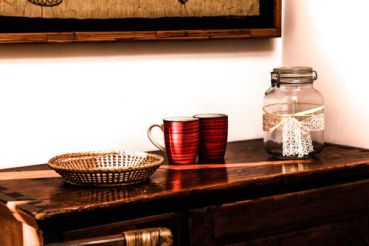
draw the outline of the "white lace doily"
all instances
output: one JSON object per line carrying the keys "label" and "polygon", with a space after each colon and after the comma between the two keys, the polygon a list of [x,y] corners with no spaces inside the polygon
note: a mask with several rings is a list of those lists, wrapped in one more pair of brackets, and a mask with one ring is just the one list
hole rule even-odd
{"label": "white lace doily", "polygon": [[[279,116],[279,123],[275,124],[274,126],[268,127],[269,132],[271,133],[281,127],[282,133],[282,140],[283,156],[287,157],[290,156],[296,156],[300,158],[314,151],[314,149],[310,133],[316,131],[323,131],[325,126],[324,115],[323,113],[316,113],[321,111],[325,108],[322,106],[317,108],[301,112],[294,114],[286,115],[286,114]],[[275,114],[267,112],[264,108],[265,113],[271,115],[271,117],[264,117],[264,126],[269,125],[274,120],[269,120],[269,122],[265,122],[269,119],[275,118]]]}

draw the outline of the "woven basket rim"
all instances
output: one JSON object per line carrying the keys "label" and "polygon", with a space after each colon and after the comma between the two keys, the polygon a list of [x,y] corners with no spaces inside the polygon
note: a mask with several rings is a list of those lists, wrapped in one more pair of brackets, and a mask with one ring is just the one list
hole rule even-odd
{"label": "woven basket rim", "polygon": [[[151,153],[134,151],[118,151],[100,152],[94,151],[92,152],[81,152],[69,153],[58,155],[52,158],[48,162],[48,166],[56,171],[60,171],[80,173],[100,173],[104,172],[107,173],[124,172],[128,172],[136,170],[146,169],[161,165],[164,161],[164,157],[160,155]],[[153,163],[146,164],[142,166],[132,167],[124,167],[102,168],[101,167],[86,169],[81,169],[60,167],[59,165],[54,163],[58,160],[70,158],[71,159],[87,159],[105,156],[115,154],[124,155],[122,154],[136,155],[155,158],[158,160],[151,162]]]}

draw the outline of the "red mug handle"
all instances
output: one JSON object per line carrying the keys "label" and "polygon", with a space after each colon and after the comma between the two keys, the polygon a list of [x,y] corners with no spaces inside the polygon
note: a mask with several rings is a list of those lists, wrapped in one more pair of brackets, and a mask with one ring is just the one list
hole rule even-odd
{"label": "red mug handle", "polygon": [[153,128],[158,127],[160,128],[163,133],[164,133],[163,125],[154,124],[149,127],[147,131],[147,135],[152,144],[158,148],[159,150],[164,151],[165,151],[165,147],[161,145],[152,137],[152,133],[151,133]]}

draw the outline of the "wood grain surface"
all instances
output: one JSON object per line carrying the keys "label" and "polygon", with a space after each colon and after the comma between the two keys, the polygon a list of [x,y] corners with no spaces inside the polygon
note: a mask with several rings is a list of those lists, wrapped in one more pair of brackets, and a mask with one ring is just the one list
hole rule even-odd
{"label": "wood grain surface", "polygon": [[[0,216],[5,225],[14,225],[14,230],[10,231],[8,238],[1,239],[0,243],[15,240],[24,232],[18,221],[28,224],[38,229],[34,235],[37,240],[47,242],[60,242],[91,237],[111,235],[120,231],[141,228],[149,228],[157,225],[171,228],[177,242],[195,245],[217,245],[240,245],[245,244],[258,245],[275,240],[282,243],[286,242],[288,235],[303,242],[310,234],[312,240],[318,240],[327,244],[336,242],[340,238],[355,243],[365,242],[366,238],[365,228],[355,229],[367,224],[368,219],[365,211],[368,207],[369,150],[344,146],[328,144],[320,155],[314,159],[298,161],[291,160],[285,161],[271,159],[264,151],[261,139],[229,143],[224,164],[197,164],[178,166],[164,164],[152,177],[150,182],[133,186],[95,189],[66,185],[62,178],[53,175],[46,165],[40,165],[0,170]],[[14,241],[17,245],[22,242]],[[348,233],[351,237],[345,237]]]}
{"label": "wood grain surface", "polygon": [[0,172],[0,181],[7,180],[15,180],[30,179],[49,178],[60,178],[60,175],[55,172],[56,171],[50,170],[38,170],[34,171],[22,171],[4,172]]}
{"label": "wood grain surface", "polygon": [[[0,181],[0,202],[5,208],[9,202],[20,202],[16,209],[24,222],[47,231],[52,223],[54,229],[73,228],[80,228],[86,226],[91,226],[118,220],[130,219],[169,211],[179,211],[190,208],[200,208],[206,206],[292,192],[352,181],[365,179],[369,177],[369,150],[328,144],[320,155],[316,159],[300,161],[276,161],[272,159],[264,152],[262,140],[249,140],[238,142],[229,143],[225,158],[225,163],[214,167],[210,164],[206,165],[194,165],[177,167],[165,165],[153,175],[150,182],[135,186],[95,189],[67,185],[61,177],[43,178],[24,178],[21,183],[18,179]],[[4,172],[48,170],[44,164],[40,166],[0,170]],[[70,223],[66,224],[60,219],[67,216]]]}

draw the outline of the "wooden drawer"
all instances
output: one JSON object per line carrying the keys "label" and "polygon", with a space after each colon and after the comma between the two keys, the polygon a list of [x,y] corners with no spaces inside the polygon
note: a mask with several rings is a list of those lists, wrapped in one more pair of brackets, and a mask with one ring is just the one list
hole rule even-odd
{"label": "wooden drawer", "polygon": [[[224,245],[242,242],[274,236],[316,227],[341,221],[349,221],[353,218],[359,218],[360,223],[366,226],[366,234],[369,233],[367,229],[367,213],[369,206],[369,180],[357,182],[292,193],[273,196],[254,200],[250,200],[208,207],[200,209],[195,209],[190,212],[189,228],[191,241],[191,245]],[[299,243],[303,236],[295,238]]]}
{"label": "wooden drawer", "polygon": [[293,246],[297,245],[302,246],[323,246],[332,245],[337,246],[342,245],[358,245],[363,246],[369,244],[368,237],[368,216],[361,216],[336,222],[336,223],[327,224],[282,234],[263,237],[242,242],[226,244],[230,246],[241,246],[245,245],[250,246],[280,245],[287,246]]}
{"label": "wooden drawer", "polygon": [[119,234],[126,231],[154,228],[160,227],[167,228],[172,232],[175,244],[176,245],[181,245],[181,242],[183,242],[184,238],[182,227],[182,215],[178,213],[168,213],[157,215],[124,221],[85,228],[76,230],[66,231],[57,234],[53,234],[45,235],[45,243],[51,243],[71,241],[78,240],[88,240],[89,238],[104,237],[108,237]]}

